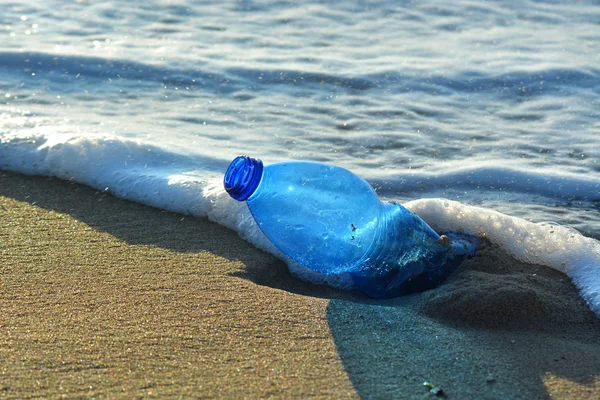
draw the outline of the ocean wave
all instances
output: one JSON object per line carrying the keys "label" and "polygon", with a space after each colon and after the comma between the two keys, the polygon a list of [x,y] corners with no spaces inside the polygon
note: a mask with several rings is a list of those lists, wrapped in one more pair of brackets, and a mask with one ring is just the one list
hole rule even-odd
{"label": "ocean wave", "polygon": [[471,163],[469,167],[442,170],[436,173],[421,172],[400,176],[367,179],[371,184],[377,188],[381,196],[390,193],[421,193],[436,190],[484,190],[505,191],[565,200],[582,200],[592,202],[600,201],[600,181],[595,177],[590,177],[562,172],[559,174],[548,171],[535,171],[506,167],[499,167],[482,164]]}
{"label": "ocean wave", "polygon": [[37,78],[43,77],[49,79],[64,80],[81,83],[90,78],[104,80],[108,79],[145,82],[156,82],[171,86],[182,86],[204,88],[211,90],[228,91],[229,77],[217,72],[204,71],[199,68],[191,70],[180,69],[160,66],[128,60],[77,55],[69,55],[35,52],[20,52],[2,51],[0,55],[0,69],[11,70],[17,73],[36,74]]}
{"label": "ocean wave", "polygon": [[309,88],[327,86],[352,91],[385,90],[392,93],[413,92],[437,93],[441,95],[453,93],[491,93],[495,98],[504,94],[517,97],[550,94],[555,96],[571,94],[578,90],[588,90],[600,94],[600,70],[591,68],[583,69],[568,68],[560,69],[555,68],[507,71],[499,75],[492,71],[485,73],[476,70],[455,72],[442,75],[431,74],[407,69],[383,71],[356,76],[352,76],[286,68],[257,68],[241,67],[218,69],[206,63],[198,63],[198,68],[186,68],[168,67],[124,59],[36,52],[0,51],[0,68],[7,72],[35,74],[39,77],[82,84],[86,79],[108,79],[141,82],[158,82],[168,86],[196,88],[227,94],[245,91],[250,87],[254,89],[276,85]]}

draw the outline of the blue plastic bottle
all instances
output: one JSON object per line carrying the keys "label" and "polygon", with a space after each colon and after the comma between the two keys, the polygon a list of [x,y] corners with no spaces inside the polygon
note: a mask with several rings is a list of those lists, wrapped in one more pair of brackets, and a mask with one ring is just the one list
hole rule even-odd
{"label": "blue plastic bottle", "polygon": [[473,255],[480,241],[475,237],[457,234],[448,234],[449,240],[440,236],[415,214],[396,203],[381,202],[373,189],[367,182],[345,169],[321,163],[301,161],[282,162],[264,166],[261,160],[241,155],[232,161],[224,177],[225,190],[236,200],[246,202],[259,227],[273,244],[290,258],[304,266],[324,274],[349,273],[360,290],[373,297],[392,297],[430,289],[440,284],[467,257]]}

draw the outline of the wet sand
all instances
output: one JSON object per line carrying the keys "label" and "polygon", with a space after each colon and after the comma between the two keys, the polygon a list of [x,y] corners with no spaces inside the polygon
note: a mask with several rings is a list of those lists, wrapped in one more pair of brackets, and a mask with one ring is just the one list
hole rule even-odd
{"label": "wet sand", "polygon": [[600,398],[600,320],[585,306],[567,277],[547,268],[520,264],[493,247],[466,263],[450,281],[436,290],[403,298],[381,301],[306,283],[290,276],[284,263],[244,242],[234,232],[203,219],[166,212],[119,199],[85,186],[53,179],[0,172],[0,398],[55,397],[194,397],[255,398],[259,397],[386,398],[436,398],[422,385],[425,380],[442,389],[448,399],[550,398]]}

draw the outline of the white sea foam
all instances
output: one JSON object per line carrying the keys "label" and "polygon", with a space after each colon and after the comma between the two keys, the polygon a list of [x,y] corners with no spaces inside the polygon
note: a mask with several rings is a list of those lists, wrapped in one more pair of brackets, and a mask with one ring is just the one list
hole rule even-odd
{"label": "white sea foam", "polygon": [[[291,272],[303,279],[352,290],[352,281],[345,275],[327,276],[313,272],[289,260],[268,241],[252,218],[245,203],[236,202],[227,195],[222,186],[222,175],[226,166],[217,161],[206,158],[190,158],[138,143],[113,138],[51,137],[40,134],[26,136],[4,135],[0,142],[0,168],[28,174],[53,176],[82,183],[127,199],[170,211],[206,217],[239,233],[245,240],[287,262]],[[552,224],[534,223],[487,209],[475,207],[443,199],[421,199],[404,204],[438,231],[457,231],[483,236],[507,250],[513,257],[524,262],[543,265],[559,270],[571,277],[592,310],[600,316],[600,242],[581,235],[572,228]]]}

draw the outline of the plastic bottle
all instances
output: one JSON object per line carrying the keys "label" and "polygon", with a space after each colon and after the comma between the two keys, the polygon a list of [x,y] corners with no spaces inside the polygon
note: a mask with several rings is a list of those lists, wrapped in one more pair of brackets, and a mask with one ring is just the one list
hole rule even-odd
{"label": "plastic bottle", "polygon": [[294,261],[315,271],[326,274],[349,273],[358,288],[372,297],[392,297],[430,289],[438,285],[452,273],[464,258],[473,255],[480,241],[475,237],[457,234],[441,237],[420,218],[399,204],[392,202],[381,202],[373,189],[367,182],[345,169],[336,166],[313,162],[299,161],[282,162],[264,166],[261,160],[243,156],[233,160],[227,170],[224,179],[225,190],[236,200],[246,202],[259,227],[273,244]]}

